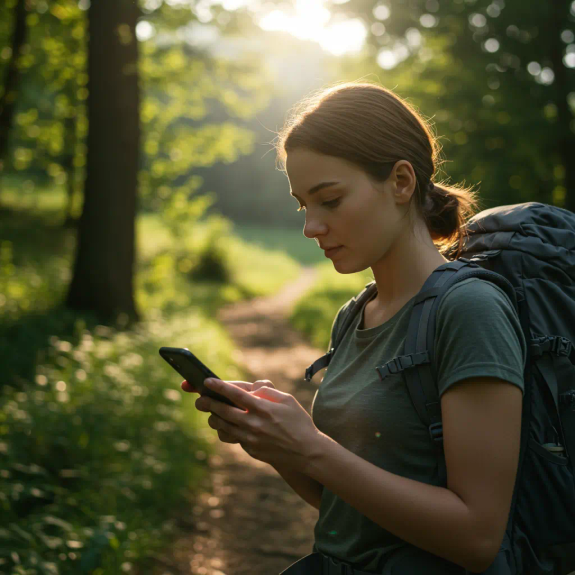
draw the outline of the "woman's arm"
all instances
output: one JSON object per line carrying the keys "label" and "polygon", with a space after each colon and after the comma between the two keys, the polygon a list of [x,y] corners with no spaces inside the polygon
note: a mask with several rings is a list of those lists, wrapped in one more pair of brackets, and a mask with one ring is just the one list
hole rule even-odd
{"label": "woman's arm", "polygon": [[472,572],[483,572],[494,561],[504,536],[518,466],[521,422],[522,392],[517,386],[496,378],[486,377],[463,382],[448,389],[441,398],[445,456],[448,475],[447,488],[431,485],[388,472],[351,452],[323,433],[318,434],[306,473],[378,525],[409,543],[461,566]]}
{"label": "woman's arm", "polygon": [[294,491],[306,502],[319,510],[323,486],[317,481],[301,472],[294,471],[286,467],[278,465],[272,465],[276,470]]}

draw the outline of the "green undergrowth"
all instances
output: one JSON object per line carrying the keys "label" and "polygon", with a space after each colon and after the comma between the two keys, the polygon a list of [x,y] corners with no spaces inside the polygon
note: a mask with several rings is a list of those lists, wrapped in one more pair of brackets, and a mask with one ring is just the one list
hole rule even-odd
{"label": "green undergrowth", "polygon": [[143,320],[129,328],[101,324],[94,314],[66,309],[62,305],[71,276],[75,244],[75,229],[62,227],[62,201],[21,207],[16,193],[2,195],[5,208],[0,214],[0,475],[0,572],[12,575],[71,574],[107,575],[132,572],[170,542],[177,528],[175,518],[198,490],[202,479],[209,476],[209,460],[218,438],[206,422],[209,414],[195,411],[195,395],[181,392],[181,377],[157,354],[160,346],[187,347],[224,379],[245,379],[245,375],[234,360],[234,344],[217,320],[217,312],[222,306],[244,299],[271,294],[300,274],[300,264],[284,253],[251,245],[230,233],[223,218],[215,217],[196,222],[190,235],[176,242],[157,216],[139,216],[137,224],[138,258],[135,281],[135,300]]}

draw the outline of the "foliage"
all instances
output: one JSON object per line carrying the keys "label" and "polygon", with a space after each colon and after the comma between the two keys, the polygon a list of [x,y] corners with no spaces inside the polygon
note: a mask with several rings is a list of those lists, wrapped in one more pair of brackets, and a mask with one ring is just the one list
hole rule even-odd
{"label": "foliage", "polygon": [[[205,426],[206,415],[194,410],[194,396],[183,395],[179,388],[180,378],[158,355],[159,346],[189,347],[212,369],[230,379],[246,379],[234,360],[233,345],[215,319],[219,307],[235,300],[272,293],[299,273],[299,266],[285,255],[281,258],[230,236],[224,262],[233,283],[227,284],[203,278],[194,282],[178,265],[176,240],[159,217],[146,216],[138,221],[138,250],[141,255],[136,276],[136,297],[147,319],[129,330],[101,326],[93,316],[66,311],[59,306],[73,255],[73,232],[58,225],[66,195],[63,188],[41,191],[42,197],[56,196],[47,210],[22,211],[16,185],[6,196],[10,210],[0,214],[3,242],[2,246],[0,318],[0,362],[3,366],[0,399],[0,573],[126,574],[166,545],[177,529],[176,522],[181,504],[196,495],[201,478],[207,475],[206,462],[212,450],[213,433]],[[207,253],[216,236],[224,237],[226,221],[215,218],[193,225],[198,253]],[[180,240],[192,251],[194,244],[183,231]]]}
{"label": "foliage", "polygon": [[[140,70],[142,89],[141,119],[143,132],[142,159],[139,175],[140,204],[143,209],[162,210],[172,194],[194,193],[201,184],[201,178],[193,175],[194,169],[220,162],[230,163],[253,150],[253,133],[240,124],[260,111],[269,101],[269,77],[253,58],[230,62],[212,57],[206,52],[193,47],[174,32],[167,41],[154,35],[140,42]],[[86,4],[77,0],[38,0],[29,4],[28,40],[18,64],[22,77],[11,143],[11,153],[6,163],[7,170],[42,175],[59,186],[72,180],[72,189],[78,189],[83,181],[86,159],[88,78],[87,73],[87,21]],[[177,3],[172,7],[164,3],[142,2],[143,9],[141,23],[149,24],[157,33],[173,29],[182,30],[197,19],[193,11],[183,10]],[[8,41],[11,27],[10,12],[13,2],[0,10],[0,38]],[[0,48],[0,76],[10,55]]]}
{"label": "foliage", "polygon": [[[129,334],[118,333],[98,325],[92,332],[81,328],[81,320],[76,324],[82,333],[79,345],[52,336],[45,361],[38,367],[35,379],[20,390],[9,388],[4,390],[0,412],[0,504],[3,510],[3,528],[0,532],[0,561],[17,573],[16,567],[28,569],[38,568],[47,573],[89,573],[97,567],[119,573],[121,565],[147,555],[165,541],[173,526],[167,519],[165,509],[175,509],[188,489],[205,473],[204,466],[208,446],[198,433],[199,422],[188,399],[177,390],[173,372],[159,361],[157,351],[168,339],[186,339],[196,349],[204,347],[199,336],[189,336],[189,326],[207,324],[198,314],[191,314],[177,322],[166,323],[159,319]],[[204,348],[204,355],[215,355]]]}
{"label": "foliage", "polygon": [[[28,29],[28,42],[23,48],[18,64],[22,77],[12,139],[12,154],[6,165],[18,171],[29,170],[44,174],[59,184],[65,183],[69,177],[74,177],[74,170],[85,166],[85,148],[82,143],[87,133],[85,102],[88,96],[86,66],[86,29],[85,14],[75,0],[61,0],[54,2],[40,1],[28,4],[29,12],[26,22]],[[8,35],[10,20],[0,19],[3,37]]]}
{"label": "foliage", "polygon": [[[143,208],[164,212],[171,195],[179,196],[173,200],[180,205],[185,197],[191,197],[201,186],[204,180],[193,173],[198,168],[211,166],[217,162],[231,163],[253,151],[254,139],[251,131],[241,126],[239,122],[251,117],[264,107],[268,99],[265,93],[267,79],[255,62],[248,61],[231,63],[211,59],[179,44],[159,46],[147,41],[142,47],[142,72],[145,97],[141,115],[144,137],[143,148],[145,157],[140,174],[140,187]],[[239,119],[235,121],[224,120],[227,116]],[[219,121],[208,118],[209,113]]]}
{"label": "foliage", "polygon": [[[348,16],[361,15],[369,25],[368,50],[358,58],[343,59],[344,69],[343,79],[356,79],[373,73],[380,82],[405,98],[436,122],[452,180],[480,184],[485,207],[537,200],[566,208],[566,190],[575,184],[575,176],[570,159],[575,152],[575,68],[566,58],[575,51],[574,34],[575,12],[570,2],[526,3],[521,0],[435,1],[414,0],[408,7],[402,0],[390,0],[384,4],[370,0],[357,0],[338,6],[332,2],[331,8]],[[397,65],[390,61],[397,56]]]}

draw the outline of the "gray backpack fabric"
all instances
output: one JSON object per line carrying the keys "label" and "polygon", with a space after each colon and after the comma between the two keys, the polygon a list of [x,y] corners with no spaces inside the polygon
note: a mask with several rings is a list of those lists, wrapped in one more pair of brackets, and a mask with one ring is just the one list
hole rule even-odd
{"label": "gray backpack fabric", "polygon": [[[428,278],[414,301],[402,354],[384,365],[374,366],[382,381],[390,373],[402,372],[415,408],[421,419],[428,428],[437,450],[438,463],[444,487],[447,483],[443,444],[442,425],[433,349],[437,309],[443,296],[451,286],[472,276],[492,282],[505,291],[516,308],[529,349],[524,375],[525,383],[519,465],[506,532],[499,555],[486,574],[533,575],[548,573],[566,575],[575,569],[575,349],[572,344],[575,340],[575,213],[535,201],[483,210],[468,221],[461,257],[438,267]],[[318,370],[327,367],[345,333],[362,306],[375,293],[375,282],[370,282],[360,294],[351,300],[334,340],[332,349],[306,369],[305,380],[309,382]]]}

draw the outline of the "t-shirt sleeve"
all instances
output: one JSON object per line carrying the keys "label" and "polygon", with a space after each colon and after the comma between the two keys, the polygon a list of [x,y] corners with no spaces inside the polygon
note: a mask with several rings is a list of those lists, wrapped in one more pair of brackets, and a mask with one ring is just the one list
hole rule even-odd
{"label": "t-shirt sleeve", "polygon": [[459,283],[449,290],[442,300],[437,313],[435,344],[435,358],[438,368],[438,387],[440,399],[444,392],[461,380],[473,377],[496,377],[516,385],[524,392],[524,381],[523,374],[527,356],[527,347],[517,311],[504,291],[487,280],[473,278]]}

